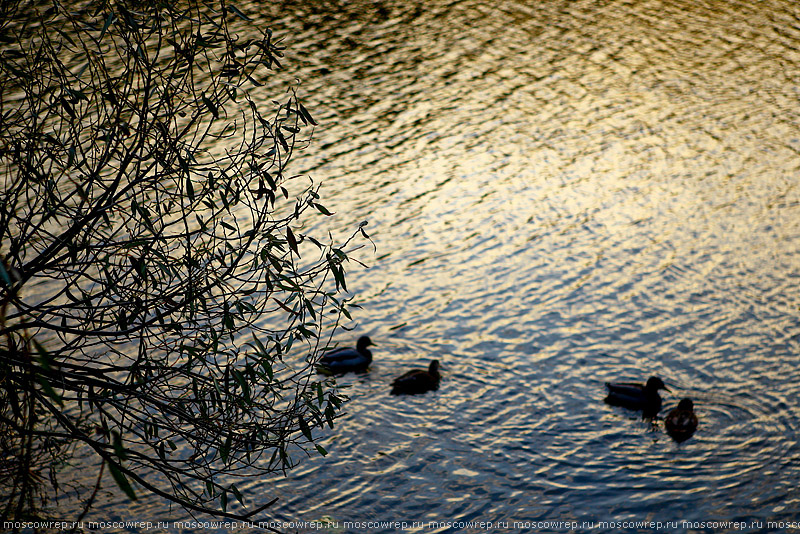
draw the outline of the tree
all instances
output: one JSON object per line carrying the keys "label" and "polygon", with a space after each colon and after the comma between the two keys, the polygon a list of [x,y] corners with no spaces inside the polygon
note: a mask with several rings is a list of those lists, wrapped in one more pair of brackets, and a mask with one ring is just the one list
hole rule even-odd
{"label": "tree", "polygon": [[[226,1],[75,3],[15,1],[2,3],[0,26],[0,334],[0,485],[7,499],[2,518],[22,518],[40,506],[48,467],[52,489],[58,490],[58,463],[77,447],[88,447],[131,499],[140,491],[153,492],[192,511],[242,519],[265,509],[227,506],[232,497],[245,504],[235,479],[291,468],[293,449],[326,451],[313,443],[313,429],[333,425],[342,400],[332,381],[317,380],[313,365],[351,304],[344,298],[346,249],[365,223],[341,243],[301,233],[301,222],[313,214],[329,215],[313,182],[286,174],[293,151],[306,145],[315,121],[290,88],[283,101],[264,101],[262,86],[279,65],[283,47],[268,30],[254,31],[249,17]],[[87,510],[95,494],[85,498]]]}

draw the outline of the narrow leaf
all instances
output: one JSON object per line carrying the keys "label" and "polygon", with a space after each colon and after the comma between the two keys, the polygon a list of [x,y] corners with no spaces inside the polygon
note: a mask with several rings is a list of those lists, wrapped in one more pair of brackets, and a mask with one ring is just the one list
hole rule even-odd
{"label": "narrow leaf", "polygon": [[215,119],[219,119],[219,112],[217,106],[209,99],[203,94],[201,98],[204,104],[211,112]]}
{"label": "narrow leaf", "polygon": [[278,300],[279,299],[273,298],[274,301],[284,310],[289,313],[293,315],[299,315],[299,312],[296,311],[290,308],[283,303]]}
{"label": "narrow leaf", "polygon": [[121,460],[127,460],[127,453],[122,442],[121,434],[117,430],[112,430],[113,442],[113,446],[116,456]]}
{"label": "narrow leaf", "polygon": [[10,287],[12,283],[9,275],[4,266],[2,261],[0,261],[0,280],[2,280],[5,285]]}
{"label": "narrow leaf", "polygon": [[108,29],[112,23],[114,19],[114,14],[110,13],[106,19],[99,38],[101,40]]}
{"label": "narrow leaf", "polygon": [[235,484],[231,484],[230,489],[233,493],[238,501],[243,505],[245,504],[244,502],[244,498],[240,491],[238,489]]}
{"label": "narrow leaf", "polygon": [[310,429],[305,421],[302,416],[298,416],[298,421],[300,429],[303,434],[309,441],[313,441],[312,435]]}
{"label": "narrow leaf", "polygon": [[117,484],[128,497],[132,500],[138,500],[131,485],[128,481],[123,472],[112,462],[108,462],[109,469],[112,476]]}
{"label": "narrow leaf", "polygon": [[326,208],[322,205],[317,203],[312,203],[315,208],[322,213],[327,216],[332,216],[333,214]]}
{"label": "narrow leaf", "polygon": [[230,433],[225,440],[220,450],[220,455],[223,462],[226,463],[228,462],[229,455],[231,444],[232,439]]}
{"label": "narrow leaf", "polygon": [[285,151],[289,152],[289,146],[285,138],[280,130],[277,130],[276,132],[278,140]]}
{"label": "narrow leaf", "polygon": [[277,189],[277,185],[275,181],[269,172],[264,172],[263,174],[272,190],[274,191]]}
{"label": "narrow leaf", "polygon": [[317,125],[317,123],[312,117],[308,111],[303,105],[303,104],[298,101],[297,103],[300,111],[303,117],[305,117],[309,123],[313,125]]}
{"label": "narrow leaf", "polygon": [[233,377],[242,389],[242,393],[246,402],[251,403],[251,396],[249,384],[242,373],[236,369],[231,370]]}
{"label": "narrow leaf", "polygon": [[287,225],[287,240],[290,247],[295,253],[299,256],[297,241],[291,229]]}
{"label": "narrow leaf", "polygon": [[231,6],[228,6],[228,10],[240,18],[246,21],[251,21],[254,20],[247,16],[241,11],[233,5],[229,5]]}
{"label": "narrow leaf", "polygon": [[333,429],[334,427],[334,419],[335,411],[331,404],[329,403],[326,407],[324,414],[330,428]]}

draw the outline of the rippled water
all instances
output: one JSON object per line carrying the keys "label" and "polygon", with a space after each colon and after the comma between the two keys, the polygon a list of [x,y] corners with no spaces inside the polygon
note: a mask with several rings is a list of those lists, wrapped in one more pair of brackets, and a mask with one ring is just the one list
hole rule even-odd
{"label": "rippled water", "polygon": [[[500,2],[431,0],[424,2],[336,3],[324,6],[300,1],[248,6],[276,23],[289,46],[286,69],[299,78],[306,105],[320,123],[311,146],[293,168],[323,182],[325,205],[338,214],[328,221],[333,232],[350,232],[364,219],[375,243],[354,254],[370,268],[351,267],[348,284],[362,306],[355,329],[379,343],[370,373],[340,379],[350,387],[347,414],[322,442],[331,454],[307,459],[285,478],[255,481],[242,490],[280,499],[273,509],[276,519],[340,521],[338,532],[397,532],[395,528],[345,529],[343,521],[739,521],[767,522],[800,520],[799,372],[800,316],[800,10],[793,1],[655,1]],[[701,424],[693,437],[680,445],[636,414],[603,404],[604,380],[644,380],[651,374],[662,376],[674,392],[664,395],[666,412],[684,396],[693,397]],[[411,367],[423,367],[433,357],[442,361],[443,383],[436,393],[400,399],[389,395],[389,381]],[[103,518],[119,514],[119,499],[111,499],[95,512]],[[408,532],[446,532],[426,525]],[[564,528],[536,528],[543,532],[566,532]]]}

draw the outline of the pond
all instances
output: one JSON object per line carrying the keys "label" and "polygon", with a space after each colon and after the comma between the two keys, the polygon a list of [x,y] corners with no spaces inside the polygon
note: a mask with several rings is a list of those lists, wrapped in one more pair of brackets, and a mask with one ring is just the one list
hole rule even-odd
{"label": "pond", "polygon": [[[800,12],[793,1],[513,1],[451,0],[313,3],[290,1],[239,6],[275,21],[275,33],[286,37],[286,70],[301,81],[299,92],[319,124],[310,147],[295,160],[293,171],[321,182],[331,232],[349,233],[365,220],[373,242],[352,254],[369,268],[350,263],[348,285],[360,305],[351,333],[339,332],[343,344],[367,333],[377,344],[369,373],[340,378],[350,398],[344,418],[321,440],[329,456],[306,458],[287,476],[239,485],[250,495],[281,498],[271,510],[276,521],[322,521],[327,532],[653,532],[659,529],[630,521],[679,522],[664,531],[721,532],[739,530],[714,521],[744,521],[750,531],[788,531],[787,522],[800,520],[800,375]],[[693,398],[700,423],[695,435],[681,444],[667,436],[661,420],[643,421],[638,413],[604,404],[605,381],[644,381],[653,374],[667,382],[662,416],[684,397]],[[439,391],[419,396],[391,397],[391,379],[436,358],[444,374]],[[148,500],[132,503],[107,497],[93,513],[97,517],[184,517]]]}

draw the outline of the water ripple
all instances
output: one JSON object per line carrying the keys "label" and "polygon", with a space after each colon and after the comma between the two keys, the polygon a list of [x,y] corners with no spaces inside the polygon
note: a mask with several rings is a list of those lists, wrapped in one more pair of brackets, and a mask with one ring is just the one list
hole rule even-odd
{"label": "water ripple", "polygon": [[[379,251],[357,253],[370,269],[352,267],[348,281],[363,308],[354,326],[380,343],[370,373],[342,378],[351,396],[345,417],[322,440],[330,455],[305,459],[287,478],[253,481],[243,490],[282,497],[274,513],[285,520],[331,518],[339,521],[572,520],[796,520],[800,449],[797,440],[800,411],[796,361],[800,348],[800,200],[800,116],[797,108],[800,29],[792,2],[592,1],[488,4],[475,0],[340,5],[337,9],[289,0],[259,7],[266,16],[271,8],[290,46],[287,61],[302,80],[306,104],[320,123],[311,147],[293,169],[322,181],[325,202],[336,214],[323,229],[347,234],[364,219]],[[645,380],[651,373],[663,377],[674,392],[665,396],[663,415],[684,396],[693,397],[700,422],[694,437],[678,445],[664,431],[663,422],[603,404],[605,380]],[[435,357],[443,363],[440,391],[417,397],[391,397],[390,379]]]}

